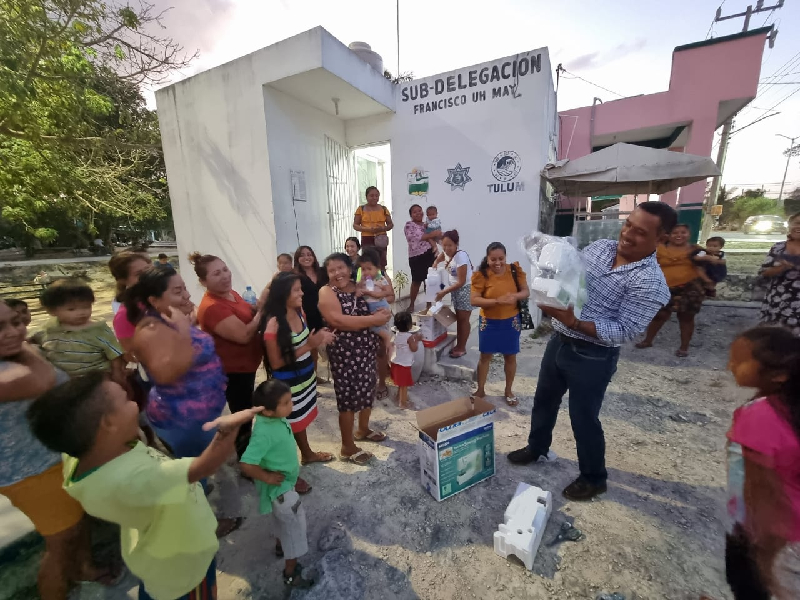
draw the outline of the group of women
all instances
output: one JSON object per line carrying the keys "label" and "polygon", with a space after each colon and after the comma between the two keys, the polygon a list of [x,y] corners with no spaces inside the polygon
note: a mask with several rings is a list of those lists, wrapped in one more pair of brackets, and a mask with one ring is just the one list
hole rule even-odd
{"label": "group of women", "polygon": [[[479,269],[474,270],[470,257],[459,245],[460,238],[456,230],[426,232],[423,208],[415,203],[409,210],[409,219],[403,228],[408,247],[410,286],[409,308],[414,311],[421,284],[426,280],[429,268],[443,265],[448,277],[448,284],[436,292],[436,300],[440,301],[449,295],[457,321],[456,342],[448,355],[452,358],[460,358],[468,352],[466,346],[470,332],[470,318],[474,307],[480,308],[479,331],[479,360],[476,396],[484,397],[491,358],[496,353],[504,356],[505,384],[504,397],[509,405],[517,405],[517,399],[512,390],[516,369],[516,356],[519,352],[519,338],[522,325],[520,314],[521,305],[530,295],[524,272],[518,263],[510,264],[506,263],[506,249],[499,241],[490,244]],[[362,233],[361,243],[365,246],[375,244],[374,231],[384,235],[393,228],[390,212],[379,203],[380,194],[375,187],[367,188],[366,204],[357,210],[354,220],[354,228]],[[357,238],[349,238],[345,247],[348,256],[355,261],[359,247]],[[434,247],[441,248],[435,253]]]}
{"label": "group of women", "polygon": [[[661,328],[669,321],[672,313],[676,314],[680,332],[680,345],[676,353],[679,358],[688,356],[690,343],[695,329],[695,317],[699,312],[706,295],[703,282],[698,273],[700,267],[695,258],[700,247],[689,242],[690,232],[688,225],[680,224],[673,229],[667,242],[658,247],[657,258],[671,293],[671,302],[658,313],[649,326],[644,339],[636,345],[639,349],[650,347]],[[788,218],[789,230],[786,240],[773,245],[758,273],[767,289],[760,313],[761,323],[782,326],[792,330],[794,334],[800,336],[800,212]]]}

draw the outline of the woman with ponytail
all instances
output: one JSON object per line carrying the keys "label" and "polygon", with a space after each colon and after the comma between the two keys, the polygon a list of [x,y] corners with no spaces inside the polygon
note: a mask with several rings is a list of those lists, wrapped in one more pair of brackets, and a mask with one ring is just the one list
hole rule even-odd
{"label": "woman with ponytail", "polygon": [[[309,444],[306,429],[317,416],[317,391],[313,355],[315,350],[334,341],[335,337],[326,327],[310,331],[303,308],[303,293],[300,274],[292,273],[280,273],[272,280],[264,308],[265,317],[262,337],[266,360],[273,378],[281,380],[291,388],[293,408],[287,419],[301,454],[301,464],[332,461],[334,456],[329,453],[313,451]],[[311,489],[307,482],[298,477],[296,488],[297,493],[306,493]]]}
{"label": "woman with ponytail", "polygon": [[[200,456],[216,434],[214,430],[204,431],[202,425],[219,417],[225,406],[226,377],[212,337],[193,324],[189,315],[192,305],[189,293],[181,276],[171,267],[153,267],[141,273],[138,281],[126,291],[125,302],[128,318],[135,326],[132,348],[152,384],[145,413],[157,434],[169,447],[176,458]],[[219,519],[218,536],[222,537],[241,526],[241,518],[231,519]]]}
{"label": "woman with ponytail", "polygon": [[736,600],[784,600],[800,598],[800,339],[783,327],[760,326],[745,332],[736,339],[731,347],[729,368],[739,386],[757,390],[754,399],[734,412],[732,425],[728,433],[728,502],[729,524],[726,549],[726,568],[727,578]]}

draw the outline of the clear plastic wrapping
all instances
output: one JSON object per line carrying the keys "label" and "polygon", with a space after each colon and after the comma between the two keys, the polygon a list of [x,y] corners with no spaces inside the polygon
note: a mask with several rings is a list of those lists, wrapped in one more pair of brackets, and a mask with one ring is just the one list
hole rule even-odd
{"label": "clear plastic wrapping", "polygon": [[532,303],[559,308],[566,308],[573,305],[576,317],[580,318],[581,311],[586,299],[586,269],[584,257],[577,248],[576,239],[569,237],[564,238],[548,235],[537,230],[521,239],[520,243],[530,262],[530,272],[529,283]]}

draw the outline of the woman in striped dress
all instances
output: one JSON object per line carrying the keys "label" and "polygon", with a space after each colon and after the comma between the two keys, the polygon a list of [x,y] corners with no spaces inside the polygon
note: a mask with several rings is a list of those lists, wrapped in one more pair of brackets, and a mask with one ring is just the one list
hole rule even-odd
{"label": "woman in striped dress", "polygon": [[[287,420],[290,425],[301,454],[301,465],[317,462],[328,462],[334,459],[332,453],[314,452],[309,445],[306,428],[318,415],[316,379],[312,351],[319,347],[334,342],[335,336],[326,327],[312,332],[308,328],[302,308],[303,294],[299,275],[293,273],[279,273],[271,283],[264,310],[266,320],[263,335],[265,354],[272,376],[286,383],[292,390],[293,411]],[[298,477],[296,492],[305,493],[311,489],[306,482]]]}

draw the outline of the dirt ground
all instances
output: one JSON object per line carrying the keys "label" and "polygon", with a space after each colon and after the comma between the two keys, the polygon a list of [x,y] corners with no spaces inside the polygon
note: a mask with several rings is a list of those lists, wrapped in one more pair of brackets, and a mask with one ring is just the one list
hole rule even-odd
{"label": "dirt ground", "polygon": [[[624,349],[601,416],[606,433],[609,492],[590,504],[567,502],[559,492],[577,475],[576,454],[565,402],[555,432],[553,449],[560,457],[555,463],[520,467],[507,463],[507,453],[525,444],[538,372],[546,341],[524,332],[515,391],[522,401],[515,409],[502,404],[502,364],[493,363],[488,390],[498,408],[495,431],[497,475],[439,504],[421,488],[414,413],[398,410],[390,400],[376,402],[372,423],[390,436],[385,444],[368,444],[377,457],[369,468],[338,462],[301,468],[314,490],[302,499],[308,516],[309,554],[300,562],[314,569],[321,581],[311,591],[287,593],[280,579],[281,562],[273,556],[274,539],[266,519],[258,515],[254,485],[238,477],[231,464],[220,473],[211,500],[220,516],[246,515],[244,527],[220,541],[218,586],[220,600],[267,598],[463,600],[477,598],[552,599],[594,599],[599,592],[621,592],[626,599],[696,600],[703,592],[719,600],[730,598],[724,579],[723,560],[725,462],[724,441],[732,412],[748,395],[736,387],[726,370],[727,350],[736,333],[755,323],[757,311],[745,308],[707,307],[701,312],[690,358],[674,357],[678,342],[676,322],[667,325],[651,350]],[[555,507],[531,573],[519,561],[502,559],[493,552],[493,535],[520,480],[553,492]],[[338,425],[332,385],[320,387],[320,416],[308,431],[313,448],[338,454]],[[426,378],[411,390],[411,398],[422,408],[468,394],[471,384]],[[112,600],[135,596],[136,582],[130,576],[113,591],[86,584],[78,594],[81,598]],[[571,521],[584,532],[584,540],[548,547],[564,519]],[[110,282],[99,273],[88,273],[99,288],[98,310],[110,301]]]}

